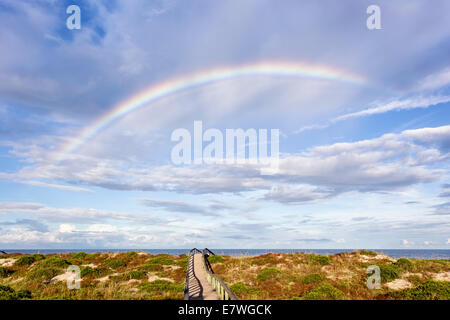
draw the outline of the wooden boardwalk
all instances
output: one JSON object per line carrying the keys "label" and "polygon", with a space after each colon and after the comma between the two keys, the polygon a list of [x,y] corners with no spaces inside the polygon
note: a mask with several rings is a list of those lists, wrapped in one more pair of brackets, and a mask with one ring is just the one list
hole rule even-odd
{"label": "wooden boardwalk", "polygon": [[206,276],[206,272],[204,268],[203,255],[200,253],[195,253],[194,256],[192,272],[190,273],[188,278],[189,284],[189,300],[220,300],[219,296],[213,287],[208,281]]}

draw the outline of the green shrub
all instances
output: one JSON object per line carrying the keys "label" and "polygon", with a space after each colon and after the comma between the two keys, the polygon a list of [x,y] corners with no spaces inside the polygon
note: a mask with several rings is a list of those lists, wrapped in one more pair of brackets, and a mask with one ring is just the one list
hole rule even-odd
{"label": "green shrub", "polygon": [[24,290],[17,292],[13,289],[11,287],[7,286],[0,285],[0,300],[11,300],[30,299],[31,297],[31,292],[27,290]]}
{"label": "green shrub", "polygon": [[46,259],[46,256],[41,254],[34,254],[31,256],[35,258],[35,261],[38,261]]}
{"label": "green shrub", "polygon": [[129,259],[134,257],[138,255],[137,254],[135,251],[131,251],[124,254],[125,258]]}
{"label": "green shrub", "polygon": [[0,267],[0,278],[4,278],[8,277],[14,273],[16,271],[7,268],[5,267]]}
{"label": "green shrub", "polygon": [[76,252],[78,253],[73,253],[71,256],[72,259],[80,260],[82,261],[86,258],[87,254],[88,253],[82,252]]}
{"label": "green shrub", "polygon": [[397,266],[392,264],[388,264],[386,265],[379,265],[381,274],[381,280],[383,283],[388,282],[389,282],[398,278],[399,278],[400,274],[400,272]]}
{"label": "green shrub", "polygon": [[301,281],[302,283],[307,284],[314,284],[319,283],[324,280],[324,276],[321,274],[315,273],[313,274],[309,274],[303,277]]}
{"label": "green shrub", "polygon": [[135,271],[133,271],[123,274],[115,276],[111,276],[110,279],[114,281],[126,281],[134,279],[137,280],[141,280],[145,278],[146,278],[146,272],[134,270]]}
{"label": "green shrub", "polygon": [[88,276],[93,275],[97,272],[96,269],[89,266],[84,266],[86,267],[81,267],[80,271],[80,275],[82,278]]}
{"label": "green shrub", "polygon": [[245,285],[245,284],[241,282],[237,282],[230,286],[231,291],[235,294],[237,295],[246,294],[255,294],[259,292],[260,290],[258,287]]}
{"label": "green shrub", "polygon": [[37,259],[33,256],[21,256],[15,263],[15,265],[20,266],[25,266],[33,264],[36,260]]}
{"label": "green shrub", "polygon": [[378,255],[377,252],[372,251],[368,250],[361,250],[358,252],[362,255],[371,256],[376,256]]}
{"label": "green shrub", "polygon": [[305,300],[341,300],[346,298],[345,293],[327,283],[323,284],[316,288],[310,291],[301,297],[300,299]]}
{"label": "green shrub", "polygon": [[326,265],[330,263],[331,261],[330,257],[327,255],[317,255],[313,254],[309,255],[310,262],[316,263],[322,265]]}
{"label": "green shrub", "polygon": [[270,267],[268,268],[263,268],[262,271],[261,269],[257,275],[257,280],[261,282],[264,282],[268,280],[275,279],[279,279],[282,274],[281,271],[275,268]]}
{"label": "green shrub", "polygon": [[392,297],[397,298],[416,300],[450,300],[450,282],[436,281],[429,280],[415,288],[405,289],[401,291],[391,294]]}
{"label": "green shrub", "polygon": [[39,281],[48,281],[62,272],[63,271],[59,268],[44,266],[37,266],[39,267],[35,268],[28,273],[26,277],[30,280]]}
{"label": "green shrub", "polygon": [[405,270],[411,270],[412,266],[413,268],[413,264],[409,259],[403,258],[401,258],[397,260],[395,264],[396,265],[401,268]]}
{"label": "green shrub", "polygon": [[224,262],[224,258],[222,256],[218,255],[212,255],[208,257],[208,261],[212,264],[215,263],[219,263]]}
{"label": "green shrub", "polygon": [[134,279],[138,280],[142,280],[142,279],[146,278],[146,272],[134,270],[126,274],[125,275],[125,279],[128,280]]}
{"label": "green shrub", "polygon": [[187,255],[181,255],[179,260],[177,262],[176,260],[176,265],[183,267],[186,267],[188,264],[189,259]]}
{"label": "green shrub", "polygon": [[89,266],[84,266],[86,267],[81,267],[80,274],[81,277],[84,278],[82,277],[94,278],[101,277],[109,273],[108,269],[103,267],[93,268]]}
{"label": "green shrub", "polygon": [[63,268],[68,266],[72,264],[68,261],[64,259],[57,257],[51,257],[53,258],[48,258],[39,264],[39,266],[44,267],[54,267]]}
{"label": "green shrub", "polygon": [[17,300],[15,290],[8,286],[6,286],[0,285],[0,300]]}
{"label": "green shrub", "polygon": [[88,253],[85,258],[88,259],[94,259],[100,257],[101,254],[97,252],[95,253]]}
{"label": "green shrub", "polygon": [[146,264],[139,266],[139,269],[143,271],[153,272],[156,271],[161,271],[163,270],[163,266],[159,264]]}
{"label": "green shrub", "polygon": [[164,280],[156,280],[148,283],[144,283],[139,286],[140,289],[146,291],[168,291],[183,292],[184,290],[184,285],[182,284],[174,284],[168,281]]}
{"label": "green shrub", "polygon": [[260,266],[265,265],[275,264],[279,261],[278,260],[274,254],[265,254],[263,255],[252,258],[252,259],[250,262],[251,265],[256,265]]}
{"label": "green shrub", "polygon": [[168,255],[158,255],[148,260],[146,264],[151,264],[168,265],[176,265],[177,263]]}
{"label": "green shrub", "polygon": [[450,259],[429,259],[431,260],[427,260],[427,262],[438,263],[436,264],[446,265],[450,266]]}
{"label": "green shrub", "polygon": [[126,267],[127,263],[123,260],[119,259],[113,259],[115,260],[110,260],[106,262],[107,265],[112,268],[115,269],[122,267]]}

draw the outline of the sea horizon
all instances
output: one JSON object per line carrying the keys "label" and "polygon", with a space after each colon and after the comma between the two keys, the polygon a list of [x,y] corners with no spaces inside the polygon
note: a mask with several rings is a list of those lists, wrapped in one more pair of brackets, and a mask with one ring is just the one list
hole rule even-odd
{"label": "sea horizon", "polygon": [[[351,252],[359,250],[370,250],[378,253],[385,254],[393,258],[437,259],[450,259],[450,249],[358,249],[285,249],[281,248],[277,249],[263,249],[265,248],[249,249],[238,248],[232,249],[228,248],[224,249],[210,249],[216,254],[234,256],[249,256],[260,255],[270,253],[295,253],[299,252],[308,253],[313,253],[321,255],[330,255],[345,252]],[[137,251],[146,252],[152,254],[167,254],[174,255],[187,254],[191,248],[164,249],[134,248],[107,248],[85,249],[81,248],[73,249],[48,249],[34,248],[32,249],[0,249],[5,252],[10,254],[14,253],[27,254],[39,253],[44,254],[59,254],[80,252],[93,253],[98,252],[102,253],[109,252],[120,252]]]}

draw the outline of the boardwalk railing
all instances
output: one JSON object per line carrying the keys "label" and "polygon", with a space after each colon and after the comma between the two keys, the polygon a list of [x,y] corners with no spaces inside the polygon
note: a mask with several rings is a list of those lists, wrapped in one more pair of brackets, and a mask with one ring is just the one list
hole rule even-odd
{"label": "boardwalk railing", "polygon": [[184,300],[189,300],[189,283],[190,283],[189,279],[195,277],[194,270],[194,255],[197,253],[202,253],[199,249],[195,248],[194,248],[189,251],[188,258],[188,264],[187,268],[185,285],[184,296]]}
{"label": "boardwalk railing", "polygon": [[184,300],[191,300],[191,294],[201,293],[204,288],[199,287],[199,283],[198,279],[195,274],[194,265],[194,254],[202,254],[203,260],[203,265],[206,275],[207,280],[214,289],[221,300],[239,300],[236,296],[229,288],[222,279],[215,274],[208,259],[209,256],[214,255],[212,251],[206,248],[201,251],[196,248],[194,248],[189,251],[188,258],[188,262],[185,286],[184,295]]}
{"label": "boardwalk railing", "polygon": [[240,300],[236,296],[225,283],[220,277],[215,274],[209,261],[208,256],[215,255],[212,251],[207,248],[204,248],[202,254],[203,252],[203,260],[208,282],[213,286],[219,296],[221,300]]}

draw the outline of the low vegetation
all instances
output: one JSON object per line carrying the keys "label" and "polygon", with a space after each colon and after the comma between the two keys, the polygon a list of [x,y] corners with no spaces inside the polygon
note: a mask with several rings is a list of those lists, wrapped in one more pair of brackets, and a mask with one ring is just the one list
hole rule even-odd
{"label": "low vegetation", "polygon": [[220,255],[213,255],[208,257],[208,261],[211,263],[219,263],[224,261],[224,258]]}
{"label": "low vegetation", "polygon": [[314,264],[315,263],[322,265],[326,265],[329,264],[331,260],[329,256],[325,255],[324,256],[312,254],[310,254],[309,256],[310,262],[311,260]]}
{"label": "low vegetation", "polygon": [[[362,250],[331,255],[272,253],[256,256],[233,257],[225,255],[213,255],[208,258],[215,273],[223,279],[240,299],[328,300],[359,299],[450,300],[450,260],[394,259],[372,251]],[[10,254],[2,255],[0,266],[0,300],[34,299],[111,299],[184,299],[184,285],[188,260],[187,255],[174,256],[165,254],[153,255],[142,252],[131,251],[122,253],[91,253],[79,252],[70,254],[32,255]],[[66,282],[69,275],[66,268],[71,265],[80,266],[81,276],[81,290],[68,290]],[[379,266],[381,273],[381,288],[371,290],[366,285],[369,275],[366,270],[370,266]]]}
{"label": "low vegetation", "polygon": [[[153,255],[142,252],[131,251],[122,253],[91,253],[79,252],[70,254],[32,255],[11,254],[3,255],[2,259],[13,261],[6,266],[0,264],[0,299],[16,300],[21,299],[31,299],[44,300],[51,299],[60,300],[75,299],[84,300],[97,299],[104,300],[131,299],[135,300],[150,299],[183,299],[184,295],[185,267],[187,263],[187,256]],[[70,275],[66,269],[71,265],[76,265],[80,267],[81,284],[79,290],[69,290],[66,282]]]}
{"label": "low vegetation", "polygon": [[346,296],[345,293],[331,285],[331,284],[326,283],[315,288],[303,295],[300,299],[303,300],[340,300],[345,299]]}
{"label": "low vegetation", "polygon": [[[449,282],[441,280],[450,277],[450,260],[396,259],[368,250],[359,251],[328,255],[322,255],[298,253],[293,254],[283,253],[271,253],[258,256],[243,256],[237,257],[223,256],[223,261],[212,263],[212,267],[217,275],[223,278],[233,292],[241,299],[325,300],[358,299],[372,300],[399,299],[449,299]],[[381,273],[381,287],[377,289],[368,289],[367,284],[368,277],[374,273],[367,273],[368,266],[379,266]]]}
{"label": "low vegetation", "polygon": [[166,265],[174,265],[176,264],[174,259],[169,255],[161,254],[162,255],[158,255],[148,261],[147,264]]}
{"label": "low vegetation", "polygon": [[388,294],[385,296],[396,299],[421,300],[450,300],[450,282],[434,281],[430,280],[413,288],[402,290],[398,292]]}
{"label": "low vegetation", "polygon": [[409,259],[403,258],[399,258],[395,263],[395,265],[399,267],[400,269],[408,271],[408,270],[412,270],[413,266],[413,264]]}
{"label": "low vegetation", "polygon": [[316,284],[321,282],[325,279],[323,275],[317,273],[313,273],[307,275],[302,278],[301,282],[305,284]]}
{"label": "low vegetation", "polygon": [[15,271],[5,267],[0,267],[0,278],[6,278],[13,274]]}
{"label": "low vegetation", "polygon": [[256,294],[260,291],[259,287],[255,286],[250,286],[245,284],[241,282],[238,282],[230,286],[230,288],[234,294],[239,295],[248,294],[246,295]]}
{"label": "low vegetation", "polygon": [[381,281],[384,283],[389,282],[398,278],[399,278],[401,271],[396,265],[392,264],[382,264],[380,265],[379,265],[381,273]]}
{"label": "low vegetation", "polygon": [[140,285],[140,289],[147,291],[154,292],[164,293],[172,291],[177,292],[184,292],[184,284],[175,284],[170,282],[166,280],[156,280],[148,283],[144,283]]}
{"label": "low vegetation", "polygon": [[269,280],[275,280],[280,279],[281,275],[282,275],[281,271],[275,268],[271,267],[267,268],[264,268],[259,271],[256,278],[260,282],[265,282]]}
{"label": "low vegetation", "polygon": [[30,299],[31,297],[31,292],[27,290],[25,290],[17,291],[12,288],[8,286],[0,285],[0,300],[13,300]]}
{"label": "low vegetation", "polygon": [[360,249],[359,254],[369,256],[377,256],[377,253],[375,251],[365,250],[361,250]]}

